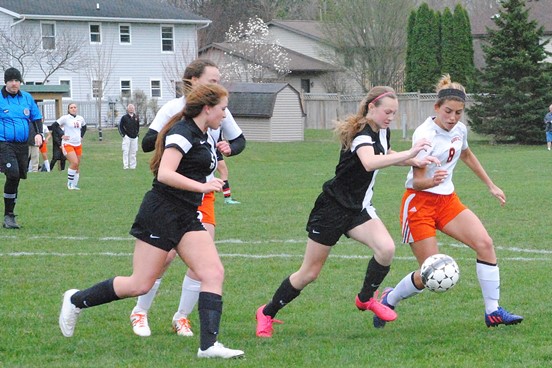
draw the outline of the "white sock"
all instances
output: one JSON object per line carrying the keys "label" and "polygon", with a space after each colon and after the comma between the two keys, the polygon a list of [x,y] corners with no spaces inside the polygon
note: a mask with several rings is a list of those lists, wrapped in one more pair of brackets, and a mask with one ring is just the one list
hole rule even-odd
{"label": "white sock", "polygon": [[201,282],[193,279],[186,275],[184,278],[182,285],[182,289],[180,301],[178,311],[174,316],[178,318],[172,318],[177,319],[183,317],[187,317],[193,310],[198,301],[200,292]]}
{"label": "white sock", "polygon": [[75,187],[78,187],[78,185],[80,174],[79,172],[76,172],[74,177],[74,181],[73,182]]}
{"label": "white sock", "polygon": [[424,289],[420,290],[414,284],[413,280],[412,280],[414,272],[411,272],[404,277],[387,296],[387,301],[390,305],[395,306],[402,300],[406,299],[417,294],[421,293]]}
{"label": "white sock", "polygon": [[162,278],[158,278],[152,287],[146,294],[142,295],[137,298],[137,303],[134,309],[133,308],[133,313],[138,312],[147,313],[150,309],[159,287],[161,282]]}
{"label": "white sock", "polygon": [[69,168],[68,171],[68,184],[76,185],[75,184],[75,179],[77,171]]}
{"label": "white sock", "polygon": [[476,265],[476,270],[484,301],[486,313],[489,314],[497,310],[499,305],[500,291],[500,278],[499,267],[496,265],[490,265],[477,262]]}
{"label": "white sock", "polygon": [[43,165],[46,169],[47,172],[50,172],[50,167],[49,160],[44,160]]}

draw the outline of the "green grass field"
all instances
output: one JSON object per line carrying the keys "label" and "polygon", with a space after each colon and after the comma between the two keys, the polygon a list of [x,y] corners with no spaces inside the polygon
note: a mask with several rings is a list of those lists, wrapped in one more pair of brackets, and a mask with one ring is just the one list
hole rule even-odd
{"label": "green grass field", "polygon": [[[505,192],[509,203],[502,209],[481,182],[462,164],[458,165],[454,178],[459,196],[483,221],[494,240],[500,261],[502,282],[501,305],[526,317],[521,325],[487,329],[483,320],[484,306],[476,277],[474,251],[440,234],[441,251],[455,257],[461,269],[460,283],[444,295],[425,292],[398,305],[399,318],[382,330],[373,329],[371,312],[360,313],[353,304],[372,251],[344,237],[336,246],[319,279],[304,290],[301,296],[277,315],[286,323],[276,326],[273,339],[256,339],[254,313],[258,306],[267,302],[280,282],[299,267],[306,242],[305,222],[323,182],[332,176],[338,156],[338,145],[329,131],[307,131],[305,143],[249,143],[243,154],[227,160],[234,198],[242,205],[224,206],[221,194],[217,194],[217,245],[226,269],[224,308],[220,341],[228,346],[246,351],[245,361],[197,360],[199,325],[197,311],[191,317],[196,337],[182,339],[171,332],[171,318],[177,307],[185,265],[176,260],[166,274],[150,314],[151,338],[139,338],[132,333],[128,316],[136,300],[128,299],[83,311],[73,338],[64,338],[57,325],[62,293],[68,288],[85,288],[112,276],[130,274],[134,241],[128,232],[144,194],[150,187],[152,177],[147,166],[150,154],[139,153],[137,171],[122,170],[120,136],[114,131],[104,131],[104,140],[99,142],[94,128],[85,137],[79,192],[66,190],[66,172],[33,173],[21,185],[17,210],[21,231],[0,229],[0,367],[347,367],[547,367],[552,363],[551,295],[548,291],[552,258],[550,231],[550,205],[552,154],[542,146],[490,146],[483,140],[472,140],[470,145],[493,179]],[[395,167],[383,169],[378,176],[374,204],[397,243],[396,257],[384,285],[394,285],[417,265],[407,246],[400,244],[398,213],[407,168]],[[394,132],[393,149],[407,149],[410,143],[399,139],[400,132]]]}

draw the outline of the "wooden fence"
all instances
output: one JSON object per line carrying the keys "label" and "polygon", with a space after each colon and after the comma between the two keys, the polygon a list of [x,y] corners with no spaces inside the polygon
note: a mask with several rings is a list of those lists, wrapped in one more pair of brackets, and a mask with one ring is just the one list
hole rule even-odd
{"label": "wooden fence", "polygon": [[[314,93],[301,95],[306,115],[305,124],[305,128],[310,129],[332,129],[336,120],[345,118],[347,115],[356,113],[360,102],[364,97],[364,95],[314,94]],[[399,103],[399,110],[394,120],[391,125],[391,129],[402,129],[406,131],[414,129],[418,126],[429,116],[434,114],[434,106],[437,96],[435,93],[398,93]],[[467,123],[467,116],[465,112],[462,121]],[[472,101],[468,96],[467,106],[471,105]]]}

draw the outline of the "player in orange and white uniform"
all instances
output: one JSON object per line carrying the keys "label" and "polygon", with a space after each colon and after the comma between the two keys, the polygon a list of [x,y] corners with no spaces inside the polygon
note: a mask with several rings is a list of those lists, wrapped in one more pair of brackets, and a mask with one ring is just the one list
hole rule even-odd
{"label": "player in orange and white uniform", "polygon": [[76,103],[70,103],[68,106],[68,113],[57,120],[57,122],[63,131],[62,140],[62,150],[64,154],[69,162],[67,189],[71,190],[80,190],[78,184],[80,173],[80,162],[82,154],[82,138],[86,131],[86,123],[83,117],[77,114],[78,109]]}
{"label": "player in orange and white uniform", "polygon": [[[413,145],[421,139],[428,139],[431,143],[431,149],[418,153],[418,159],[430,154],[441,162],[440,166],[431,165],[423,168],[412,167],[408,175],[400,213],[402,228],[403,242],[408,243],[420,266],[429,256],[439,253],[435,230],[439,230],[473,249],[476,254],[476,272],[482,292],[485,308],[485,323],[489,328],[501,324],[510,325],[520,323],[524,317],[510,313],[499,306],[500,274],[493,242],[479,218],[460,201],[452,181],[454,169],[460,158],[488,188],[491,194],[498,199],[500,205],[505,205],[506,198],[502,190],[494,184],[473,152],[469,148],[467,138],[467,128],[460,120],[464,110],[466,97],[464,88],[460,83],[452,82],[448,74],[440,79],[436,89],[438,99],[434,106],[436,116],[430,117],[415,130],[412,141]],[[400,301],[424,291],[419,268],[404,277],[394,288],[385,289],[380,302],[394,309]],[[374,316],[374,327],[381,328],[385,326],[385,321]]]}

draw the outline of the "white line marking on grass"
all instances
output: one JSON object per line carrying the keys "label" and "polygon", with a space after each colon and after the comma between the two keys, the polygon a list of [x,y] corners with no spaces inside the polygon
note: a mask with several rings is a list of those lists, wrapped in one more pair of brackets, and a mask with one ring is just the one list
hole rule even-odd
{"label": "white line marking on grass", "polygon": [[[12,235],[0,235],[0,239],[21,240],[27,239],[32,240],[42,239],[57,240],[83,241],[120,242],[118,241],[130,242],[135,239],[132,237],[97,237],[79,236],[55,236],[55,237],[43,235],[23,237]],[[0,253],[0,257],[42,256],[55,256],[59,257],[82,256],[101,256],[124,257],[132,256],[132,253],[98,252],[86,253],[82,252],[74,253],[46,252],[9,252],[5,253]],[[229,239],[216,240],[217,244],[267,245],[276,244],[289,244],[304,243],[305,239],[287,239],[283,240],[279,239],[253,240]],[[303,258],[303,253],[297,255],[284,253],[276,254],[255,254],[233,253],[221,253],[220,257],[237,258],[264,259],[275,258]],[[516,247],[494,246],[497,250],[529,254],[535,254],[548,255],[552,254],[552,250],[534,249]],[[548,257],[531,258],[527,257],[505,257],[501,256],[499,260],[522,261],[549,261],[552,259]],[[373,255],[340,255],[330,254],[330,257],[341,259],[370,259]],[[460,243],[440,244],[439,245],[443,247],[463,248],[470,249],[465,245]],[[395,257],[394,260],[409,261],[414,260],[414,257]],[[356,242],[345,240],[345,245],[356,244]],[[474,258],[468,257],[463,257],[458,260],[469,260]]]}

